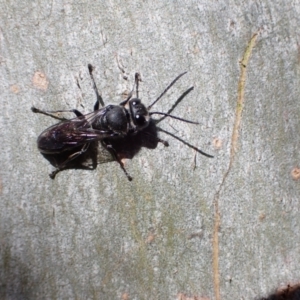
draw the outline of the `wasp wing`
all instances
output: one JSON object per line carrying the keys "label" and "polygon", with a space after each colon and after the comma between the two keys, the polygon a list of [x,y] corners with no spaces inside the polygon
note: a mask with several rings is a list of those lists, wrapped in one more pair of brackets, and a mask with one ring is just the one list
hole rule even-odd
{"label": "wasp wing", "polygon": [[80,146],[93,141],[98,141],[106,138],[110,138],[116,135],[114,132],[106,130],[100,130],[92,128],[92,124],[97,118],[101,118],[106,112],[106,108],[104,108],[94,112],[81,116],[74,118],[64,122],[61,122],[50,127],[43,132],[42,132],[37,141],[39,150],[43,153],[48,154],[60,153],[60,152],[68,150],[72,150],[72,148]]}

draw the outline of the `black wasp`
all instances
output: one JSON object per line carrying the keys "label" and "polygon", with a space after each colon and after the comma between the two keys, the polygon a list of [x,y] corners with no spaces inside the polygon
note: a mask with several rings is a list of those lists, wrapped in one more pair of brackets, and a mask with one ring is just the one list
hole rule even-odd
{"label": "black wasp", "polygon": [[[138,96],[138,87],[140,79],[140,75],[136,73],[135,78],[136,98],[133,98],[134,87],[126,99],[118,105],[105,105],[97,89],[93,75],[93,67],[89,63],[88,67],[94,90],[96,94],[97,100],[94,106],[94,111],[85,115],[77,110],[42,111],[34,107],[31,108],[34,113],[41,113],[55,118],[62,121],[48,128],[41,133],[37,140],[37,145],[40,152],[44,155],[60,155],[66,153],[68,154],[60,163],[56,163],[57,169],[50,174],[50,178],[54,179],[57,173],[66,168],[69,163],[86,152],[93,142],[101,142],[102,145],[120,165],[130,182],[133,178],[128,174],[121,160],[119,153],[119,145],[129,143],[130,147],[134,147],[132,138],[138,135],[151,135],[151,133],[146,132],[147,128],[153,127],[153,119],[150,117],[155,114],[173,118],[182,121],[194,124],[199,123],[179,118],[168,113],[156,112],[150,112],[151,107],[158,102],[161,98],[176,81],[186,73],[185,72],[176,77],[154,102],[147,107],[142,103]],[[59,118],[52,114],[58,112],[71,112],[75,113],[76,117],[68,120],[63,118]],[[172,134],[160,129],[167,133],[203,155],[209,157],[213,157]],[[156,143],[161,142],[167,147],[168,143],[157,136],[155,131],[154,136]],[[191,91],[194,88],[190,88],[187,92]]]}

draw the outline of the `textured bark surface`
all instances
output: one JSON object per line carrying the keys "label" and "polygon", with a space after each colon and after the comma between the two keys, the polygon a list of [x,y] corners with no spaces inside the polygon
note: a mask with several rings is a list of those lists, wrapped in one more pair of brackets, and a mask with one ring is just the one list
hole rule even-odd
{"label": "textured bark surface", "polygon": [[[264,296],[278,287],[299,281],[300,241],[299,195],[300,103],[299,1],[162,1],[42,1],[35,2],[0,1],[0,89],[1,93],[0,134],[2,149],[0,160],[0,232],[1,238],[0,299],[250,299]],[[155,110],[166,112],[183,92],[193,85],[194,89],[176,108],[172,114],[201,122],[197,126],[170,119],[163,120],[160,126],[216,157],[210,160],[168,136],[160,135],[169,141],[170,147],[158,146],[155,150],[144,149],[131,160],[126,161],[126,167],[135,180],[129,183],[116,162],[99,165],[94,171],[72,169],[60,173],[54,181],[47,176],[54,168],[38,153],[35,139],[46,128],[55,123],[53,119],[31,113],[31,106],[51,110],[76,108],[85,113],[92,111],[95,98],[87,68],[89,62],[95,67],[95,78],[105,102],[116,104],[121,102],[123,93],[131,89],[135,72],[141,72],[140,97],[149,105],[180,72],[188,71],[156,105]],[[247,64],[239,64],[248,52]]]}

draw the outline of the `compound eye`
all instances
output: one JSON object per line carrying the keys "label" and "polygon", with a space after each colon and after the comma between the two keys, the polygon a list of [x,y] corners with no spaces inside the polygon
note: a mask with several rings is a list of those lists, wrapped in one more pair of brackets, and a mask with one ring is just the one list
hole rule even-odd
{"label": "compound eye", "polygon": [[140,115],[136,115],[135,118],[135,122],[138,126],[142,126],[145,125],[146,121],[145,117]]}
{"label": "compound eye", "polygon": [[134,106],[134,107],[140,104],[141,102],[140,103],[139,99],[135,99],[135,100],[131,102],[132,106]]}

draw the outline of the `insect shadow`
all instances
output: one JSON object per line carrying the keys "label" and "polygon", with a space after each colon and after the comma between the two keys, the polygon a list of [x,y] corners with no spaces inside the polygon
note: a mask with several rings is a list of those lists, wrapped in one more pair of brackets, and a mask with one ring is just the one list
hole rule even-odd
{"label": "insect shadow", "polygon": [[[94,112],[84,115],[76,109],[70,110],[44,111],[33,107],[31,108],[34,113],[40,113],[52,117],[61,121],[43,131],[38,138],[37,143],[40,153],[57,169],[49,175],[53,180],[57,173],[63,170],[70,169],[83,169],[94,170],[98,164],[114,161],[117,161],[130,182],[132,178],[128,173],[123,164],[123,159],[132,159],[142,148],[155,149],[160,141],[167,147],[169,143],[159,138],[158,131],[163,131],[199,153],[208,157],[213,157],[173,134],[157,126],[164,118],[169,117],[185,122],[193,124],[199,124],[196,122],[190,121],[170,114],[174,109],[193,88],[191,87],[179,97],[167,113],[157,112],[150,111],[153,105],[158,102],[169,89],[185,72],[176,77],[153,103],[146,108],[139,98],[138,93],[138,87],[141,80],[140,75],[136,72],[135,79],[135,83],[132,90],[126,99],[118,105],[109,105],[105,106],[104,102],[98,91],[93,75],[93,68],[89,63],[88,68],[97,100],[94,106]],[[77,116],[72,119],[59,118],[54,114],[60,112],[72,112]],[[158,120],[154,120],[151,116],[156,114],[163,116]],[[134,86],[136,91],[136,98],[133,98]]]}

